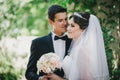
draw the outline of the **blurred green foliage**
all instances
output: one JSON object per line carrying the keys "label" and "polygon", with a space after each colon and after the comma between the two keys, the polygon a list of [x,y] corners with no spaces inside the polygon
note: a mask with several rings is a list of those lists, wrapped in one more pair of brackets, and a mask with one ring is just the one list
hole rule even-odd
{"label": "blurred green foliage", "polygon": [[[48,24],[47,17],[47,11],[49,6],[53,4],[58,4],[63,6],[67,8],[68,10],[68,15],[71,14],[76,11],[87,12],[94,14],[100,19],[100,21],[102,28],[104,37],[106,52],[108,63],[110,75],[111,80],[120,80],[120,75],[119,77],[120,71],[120,4],[119,6],[120,0],[98,0],[100,1],[94,0],[0,0],[0,40],[4,39],[6,37],[13,37],[15,38],[22,35],[31,36],[42,36],[46,34],[51,30],[51,26]],[[11,64],[11,61],[7,60],[7,58],[9,57],[3,56],[4,52],[1,52],[2,48],[1,46],[0,48],[0,79],[4,78],[4,80],[18,80],[15,78],[17,78],[19,74],[15,75],[15,71],[17,73],[14,69]],[[1,72],[2,71],[4,71],[4,69],[8,70],[5,72]],[[1,57],[5,57],[4,58],[1,58]],[[5,58],[6,59],[6,60],[3,59]]]}
{"label": "blurred green foliage", "polygon": [[12,60],[12,56],[8,55],[10,54],[7,54],[3,55],[5,54],[0,54],[0,80],[17,80],[19,76],[18,77],[19,73],[17,72],[15,71],[17,70],[15,70],[11,61]]}

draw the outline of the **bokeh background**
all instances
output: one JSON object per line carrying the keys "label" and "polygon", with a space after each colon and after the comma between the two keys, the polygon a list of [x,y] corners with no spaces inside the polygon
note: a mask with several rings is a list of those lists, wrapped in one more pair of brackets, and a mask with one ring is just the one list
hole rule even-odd
{"label": "bokeh background", "polygon": [[26,80],[24,76],[28,60],[30,53],[30,47],[32,39],[36,38],[37,37],[43,36],[49,33],[51,29],[51,27],[48,23],[47,17],[47,13],[48,7],[52,5],[53,4],[58,4],[68,9],[68,16],[74,12],[76,11],[79,12],[87,12],[91,13],[95,15],[99,18],[102,28],[104,37],[105,45],[106,52],[109,69],[110,75],[111,80],[120,80],[120,0],[0,0],[0,80]]}

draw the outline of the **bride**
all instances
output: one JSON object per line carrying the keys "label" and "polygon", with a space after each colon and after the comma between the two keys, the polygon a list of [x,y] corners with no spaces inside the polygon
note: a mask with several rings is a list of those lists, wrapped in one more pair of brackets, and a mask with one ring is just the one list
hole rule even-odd
{"label": "bride", "polygon": [[100,24],[96,16],[88,14],[89,13],[77,13],[75,12],[70,18],[68,24],[69,22],[68,26],[67,31],[68,29],[68,37],[73,39],[73,41],[70,49],[69,50],[69,55],[65,57],[65,59],[63,61],[63,69],[66,75],[66,78],[69,80],[109,80],[109,73],[106,59],[106,55],[105,51],[103,38]]}

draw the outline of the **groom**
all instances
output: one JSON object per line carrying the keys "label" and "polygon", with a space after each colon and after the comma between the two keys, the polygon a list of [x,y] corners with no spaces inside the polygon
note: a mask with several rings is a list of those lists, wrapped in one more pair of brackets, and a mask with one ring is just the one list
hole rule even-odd
{"label": "groom", "polygon": [[[27,80],[49,80],[45,78],[47,77],[44,77],[45,73],[41,72],[40,71],[38,75],[37,73],[37,66],[36,68],[37,60],[45,53],[54,52],[58,54],[59,55],[61,60],[63,60],[63,59],[67,54],[67,52],[71,42],[71,40],[67,38],[67,36],[65,34],[67,26],[67,10],[61,6],[57,5],[52,5],[48,10],[48,20],[50,25],[52,26],[53,30],[47,35],[43,37],[38,38],[33,40],[31,46],[31,55],[30,55],[25,76]],[[63,79],[64,74],[63,70],[59,70],[55,71],[53,78],[54,79],[59,80],[56,78]]]}

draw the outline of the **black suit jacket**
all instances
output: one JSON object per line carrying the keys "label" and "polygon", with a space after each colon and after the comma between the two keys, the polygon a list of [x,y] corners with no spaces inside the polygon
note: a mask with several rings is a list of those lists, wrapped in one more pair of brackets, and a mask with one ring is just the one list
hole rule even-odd
{"label": "black suit jacket", "polygon": [[[54,52],[53,43],[52,38],[51,34],[52,36],[51,32],[49,35],[39,38],[37,38],[32,41],[31,48],[31,53],[27,67],[26,71],[25,76],[27,80],[38,80],[39,76],[42,76],[46,74],[42,72],[39,72],[39,75],[37,75],[37,66],[36,68],[37,61],[41,56],[42,55],[45,53]],[[66,49],[65,55],[67,55],[67,52],[69,48],[71,41],[71,39],[67,39],[66,42],[66,47],[65,51]],[[62,77],[64,76],[64,74],[63,70],[59,70],[55,71],[55,73],[56,74]]]}

